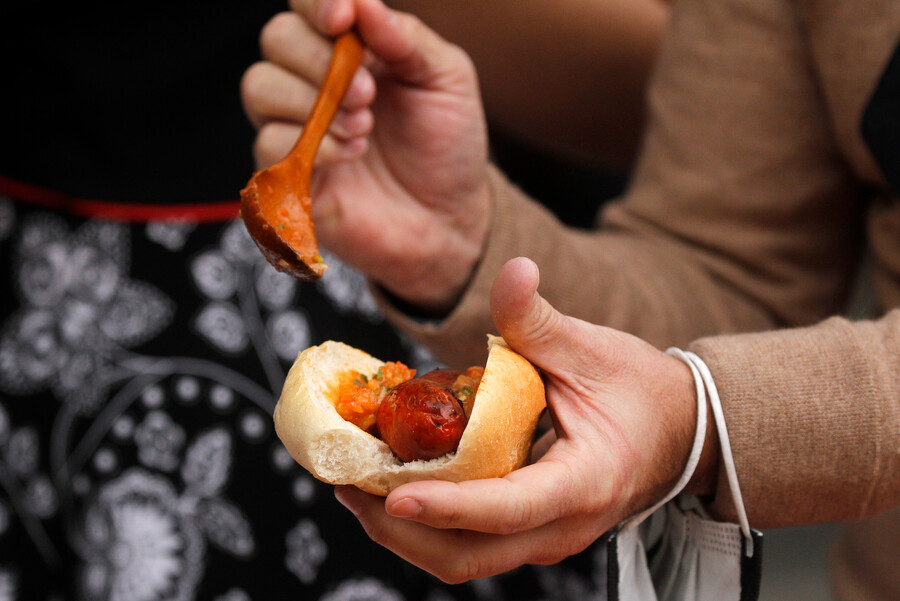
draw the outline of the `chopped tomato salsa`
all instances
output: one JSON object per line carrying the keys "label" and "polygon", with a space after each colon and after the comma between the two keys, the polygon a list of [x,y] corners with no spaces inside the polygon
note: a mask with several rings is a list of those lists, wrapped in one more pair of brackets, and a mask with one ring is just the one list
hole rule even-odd
{"label": "chopped tomato salsa", "polygon": [[335,399],[336,408],[341,417],[366,431],[371,431],[375,423],[375,413],[383,398],[391,389],[415,376],[416,370],[408,367],[400,362],[387,362],[374,374],[362,374],[355,370],[346,370],[339,376]]}
{"label": "chopped tomato salsa", "polygon": [[[387,362],[374,374],[363,374],[355,370],[347,370],[339,374],[337,386],[333,393],[336,409],[340,416],[360,428],[377,436],[375,425],[377,411],[384,397],[396,386],[413,378],[417,371],[400,362]],[[484,371],[483,367],[470,367],[463,373],[458,372],[450,387],[454,395],[459,401],[467,418],[471,415],[473,403]]]}

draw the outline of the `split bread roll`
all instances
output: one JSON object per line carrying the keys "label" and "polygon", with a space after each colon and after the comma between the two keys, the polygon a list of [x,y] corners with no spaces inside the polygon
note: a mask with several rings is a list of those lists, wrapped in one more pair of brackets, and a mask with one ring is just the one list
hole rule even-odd
{"label": "split bread roll", "polygon": [[393,454],[386,443],[342,418],[334,406],[334,390],[338,375],[347,370],[355,370],[363,374],[375,374],[384,363],[364,352],[339,342],[329,341],[301,352],[290,371],[274,413],[275,430],[292,457],[318,479],[333,484],[352,484],[370,493],[385,496],[396,487],[412,481],[431,479],[458,481],[503,476],[526,463],[540,414],[546,406],[544,385],[536,369],[525,359],[510,349],[501,338],[489,335],[489,355],[469,420],[456,451],[438,458],[404,463]]}

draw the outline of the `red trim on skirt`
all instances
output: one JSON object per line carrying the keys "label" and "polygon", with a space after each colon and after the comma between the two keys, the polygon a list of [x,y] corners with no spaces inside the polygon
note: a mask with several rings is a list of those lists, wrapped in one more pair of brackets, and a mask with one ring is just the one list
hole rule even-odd
{"label": "red trim on skirt", "polygon": [[72,197],[66,194],[19,181],[0,175],[0,195],[5,195],[22,202],[54,209],[84,217],[115,221],[138,222],[165,221],[211,222],[232,220],[239,216],[240,200],[233,200],[205,203],[167,205],[130,203]]}

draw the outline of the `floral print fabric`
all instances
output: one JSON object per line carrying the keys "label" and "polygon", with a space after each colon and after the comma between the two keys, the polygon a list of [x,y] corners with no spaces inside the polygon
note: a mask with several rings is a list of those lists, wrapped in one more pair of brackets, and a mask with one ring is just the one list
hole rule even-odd
{"label": "floral print fabric", "polygon": [[3,287],[0,320],[0,600],[96,599],[122,601],[256,601],[287,598],[329,601],[451,601],[467,599],[601,599],[603,593],[600,549],[553,568],[524,568],[512,574],[458,586],[446,586],[370,542],[354,519],[333,500],[330,487],[313,479],[293,462],[276,437],[270,418],[286,372],[299,350],[333,337],[384,358],[402,360],[423,371],[435,366],[430,354],[395,335],[383,321],[361,276],[332,257],[325,257],[332,268],[317,285],[302,285],[268,267],[239,222],[130,224],[77,218],[0,198],[0,251]]}

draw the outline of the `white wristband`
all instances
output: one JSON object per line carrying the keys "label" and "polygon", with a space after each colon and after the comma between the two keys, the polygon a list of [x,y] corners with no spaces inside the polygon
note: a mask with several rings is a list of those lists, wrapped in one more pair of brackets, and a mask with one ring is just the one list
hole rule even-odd
{"label": "white wristband", "polygon": [[624,532],[638,525],[657,510],[679,494],[689,482],[699,462],[705,441],[707,417],[706,397],[704,381],[700,372],[684,352],[676,348],[670,348],[666,352],[683,360],[688,366],[693,374],[697,396],[697,414],[695,434],[692,448],[685,468],[681,476],[675,485],[665,497],[649,508],[627,519],[620,527],[620,531]]}

